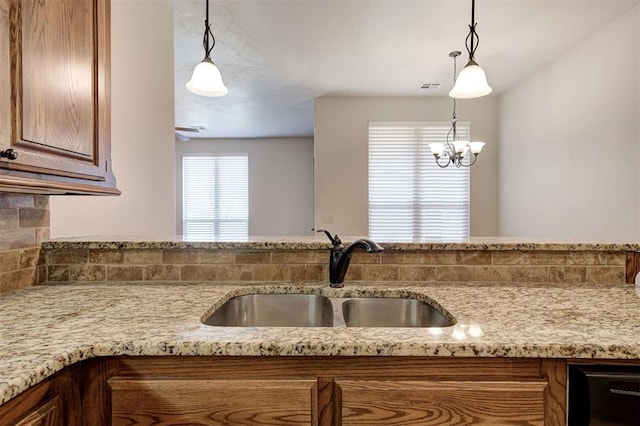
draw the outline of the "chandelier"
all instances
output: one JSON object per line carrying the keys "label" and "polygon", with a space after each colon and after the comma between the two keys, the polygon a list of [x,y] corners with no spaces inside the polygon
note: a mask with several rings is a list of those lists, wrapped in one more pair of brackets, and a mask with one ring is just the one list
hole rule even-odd
{"label": "chandelier", "polygon": [[[439,142],[430,143],[429,147],[436,160],[436,163],[439,167],[444,168],[454,164],[458,168],[463,166],[466,167],[472,166],[476,161],[486,142],[458,140],[456,105],[456,98],[453,98],[453,109],[451,121],[451,127],[448,132],[445,143]],[[456,79],[457,63],[456,58],[462,53],[459,51],[453,51],[448,55],[454,59],[454,83]]]}
{"label": "chandelier", "polygon": [[469,33],[465,41],[465,46],[469,55],[469,59],[466,65],[459,75],[449,95],[454,98],[467,99],[481,97],[490,94],[492,89],[488,84],[485,72],[475,61],[475,52],[479,43],[479,38],[476,32],[475,11],[475,0],[472,1],[471,23],[469,26]]}
{"label": "chandelier", "polygon": [[[211,97],[219,97],[227,94],[228,90],[223,81],[220,71],[211,59],[211,52],[215,44],[215,39],[211,30],[209,19],[209,0],[206,0],[206,7],[205,28],[203,40],[203,45],[205,53],[205,57],[194,69],[191,80],[186,83],[187,90],[199,95]],[[211,38],[211,46],[209,42]]]}

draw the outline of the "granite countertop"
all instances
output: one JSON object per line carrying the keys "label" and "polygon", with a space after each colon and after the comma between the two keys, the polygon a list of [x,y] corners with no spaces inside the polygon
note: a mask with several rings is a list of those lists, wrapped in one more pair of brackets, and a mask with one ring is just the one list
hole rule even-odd
{"label": "granite countertop", "polygon": [[[181,236],[159,236],[146,238],[127,236],[99,236],[58,239],[43,242],[42,249],[49,249],[235,249],[258,250],[278,249],[291,250],[328,249],[332,246],[325,235],[304,235],[300,236],[250,236],[243,240],[229,241],[225,240],[193,241],[186,240]],[[525,238],[503,237],[473,237],[462,241],[429,241],[391,242],[377,241],[387,250],[501,250],[576,251],[640,251],[640,244],[629,242],[613,243],[609,242],[559,241]],[[355,236],[340,236],[343,242],[347,243],[363,237]]]}
{"label": "granite countertop", "polygon": [[[544,284],[506,285],[467,283],[398,284],[394,283],[357,284],[347,283],[344,289],[331,289],[324,283],[277,286],[249,284],[220,285],[206,284],[124,284],[82,284],[34,287],[0,295],[0,403],[5,402],[68,365],[96,356],[141,355],[360,356],[550,357],[563,358],[640,359],[640,290],[628,285],[573,286]],[[233,296],[254,292],[302,292],[324,294],[331,297],[400,296],[436,301],[457,318],[457,326],[438,329],[416,328],[258,328],[210,327],[199,322],[202,316]]]}

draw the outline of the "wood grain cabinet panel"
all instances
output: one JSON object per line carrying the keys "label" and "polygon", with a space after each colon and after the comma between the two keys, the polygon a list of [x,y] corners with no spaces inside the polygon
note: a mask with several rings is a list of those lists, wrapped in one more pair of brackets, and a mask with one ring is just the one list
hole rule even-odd
{"label": "wood grain cabinet panel", "polygon": [[13,190],[26,189],[32,192],[118,194],[111,166],[110,149],[110,0],[0,0],[0,150],[13,149],[19,154],[17,159],[0,158],[0,189]]}
{"label": "wood grain cabinet panel", "polygon": [[341,421],[343,426],[352,425],[470,425],[505,425],[509,424],[530,425],[543,425],[545,417],[545,394],[546,382],[540,381],[415,381],[393,380],[344,380],[336,379],[338,402],[341,408]]}
{"label": "wood grain cabinet panel", "polygon": [[59,398],[55,396],[55,398],[42,405],[34,410],[17,423],[16,426],[56,426],[60,424],[59,419]]}
{"label": "wood grain cabinet panel", "polygon": [[317,423],[316,395],[317,381],[312,379],[258,380],[248,380],[142,379],[115,377],[108,381],[111,392],[111,415],[112,425],[188,424],[193,425],[308,425]]}

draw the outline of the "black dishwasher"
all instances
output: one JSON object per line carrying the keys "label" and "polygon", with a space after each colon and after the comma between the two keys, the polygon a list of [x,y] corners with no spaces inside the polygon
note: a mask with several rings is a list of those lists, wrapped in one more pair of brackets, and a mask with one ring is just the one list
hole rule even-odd
{"label": "black dishwasher", "polygon": [[640,366],[569,365],[568,380],[568,426],[610,426],[627,425],[640,426]]}

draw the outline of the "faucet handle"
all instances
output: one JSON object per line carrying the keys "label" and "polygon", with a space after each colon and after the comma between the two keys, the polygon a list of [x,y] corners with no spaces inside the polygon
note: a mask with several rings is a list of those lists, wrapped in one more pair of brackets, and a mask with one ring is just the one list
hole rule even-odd
{"label": "faucet handle", "polygon": [[330,232],[328,230],[311,228],[314,230],[319,233],[320,232],[324,232],[325,234],[330,240],[333,246],[336,247],[341,246],[342,242],[338,235],[332,236]]}

